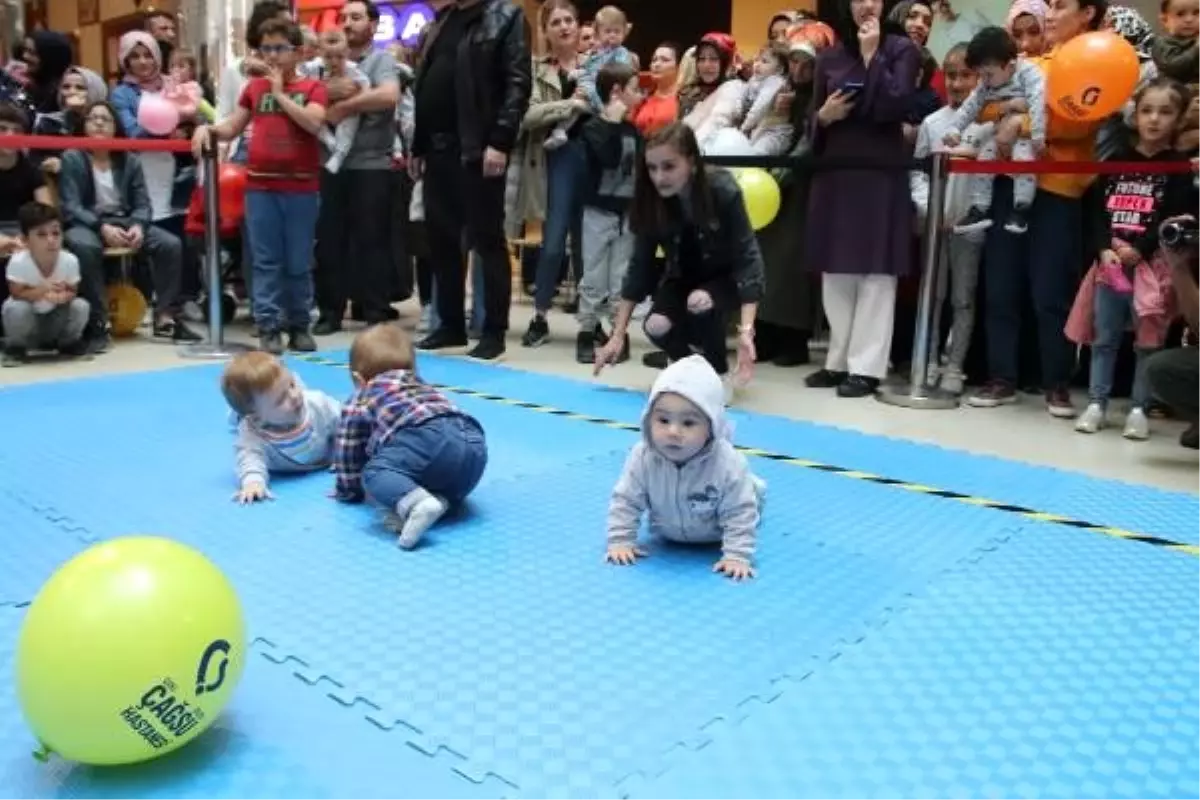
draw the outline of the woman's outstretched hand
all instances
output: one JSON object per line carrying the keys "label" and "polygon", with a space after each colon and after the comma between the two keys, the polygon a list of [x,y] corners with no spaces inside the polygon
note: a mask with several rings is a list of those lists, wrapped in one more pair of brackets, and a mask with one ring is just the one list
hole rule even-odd
{"label": "woman's outstretched hand", "polygon": [[605,345],[596,351],[594,356],[593,377],[598,376],[606,365],[616,363],[625,345],[625,334],[614,331]]}
{"label": "woman's outstretched hand", "polygon": [[747,386],[753,377],[754,367],[757,356],[754,340],[754,331],[753,326],[742,330],[739,334],[737,346],[737,362],[734,377],[735,385],[740,388]]}

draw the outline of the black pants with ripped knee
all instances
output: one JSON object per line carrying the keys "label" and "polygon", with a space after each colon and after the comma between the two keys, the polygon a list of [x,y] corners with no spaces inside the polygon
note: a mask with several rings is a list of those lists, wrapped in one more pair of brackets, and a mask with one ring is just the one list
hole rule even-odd
{"label": "black pants with ripped knee", "polygon": [[[719,375],[725,375],[729,368],[726,344],[726,325],[729,312],[738,305],[736,289],[731,282],[713,282],[694,286],[668,279],[662,283],[653,298],[651,309],[644,323],[644,329],[651,342],[665,352],[673,362],[699,352]],[[694,292],[704,292],[711,298],[711,306],[703,311],[689,311],[689,297]],[[665,317],[666,329],[661,328]]]}

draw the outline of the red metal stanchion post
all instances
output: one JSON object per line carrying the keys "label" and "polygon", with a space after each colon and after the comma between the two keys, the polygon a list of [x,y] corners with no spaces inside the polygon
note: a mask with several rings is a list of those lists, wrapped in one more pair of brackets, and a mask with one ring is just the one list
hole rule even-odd
{"label": "red metal stanchion post", "polygon": [[[208,327],[209,333],[207,341],[181,347],[180,354],[186,358],[216,360],[223,360],[254,348],[238,343],[225,343],[224,338],[224,323],[222,311],[222,290],[220,244],[220,167],[217,149],[214,143],[203,154],[204,177],[205,249],[204,259],[208,310]],[[250,269],[251,265],[246,264],[242,269]]]}
{"label": "red metal stanchion post", "polygon": [[944,207],[949,175],[948,165],[949,159],[945,154],[936,154],[932,161],[928,207],[925,228],[924,264],[921,278],[912,359],[910,381],[906,384],[883,386],[875,396],[879,401],[891,405],[917,409],[950,409],[958,406],[959,400],[957,396],[928,385],[928,370],[932,337],[939,334],[933,326],[944,221]]}

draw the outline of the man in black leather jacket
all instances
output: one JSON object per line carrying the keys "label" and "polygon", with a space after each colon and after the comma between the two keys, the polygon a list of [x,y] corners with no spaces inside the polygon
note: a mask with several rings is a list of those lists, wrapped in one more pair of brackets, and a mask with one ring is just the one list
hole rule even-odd
{"label": "man in black leather jacket", "polygon": [[424,38],[414,90],[415,127],[409,167],[415,180],[422,176],[426,226],[435,277],[436,305],[442,326],[417,344],[420,349],[451,352],[467,349],[464,303],[466,251],[476,252],[484,273],[484,317],[481,340],[468,355],[490,361],[504,354],[511,292],[511,272],[504,232],[505,173],[529,100],[531,89],[531,57],[522,7],[508,0],[458,0],[441,11]]}

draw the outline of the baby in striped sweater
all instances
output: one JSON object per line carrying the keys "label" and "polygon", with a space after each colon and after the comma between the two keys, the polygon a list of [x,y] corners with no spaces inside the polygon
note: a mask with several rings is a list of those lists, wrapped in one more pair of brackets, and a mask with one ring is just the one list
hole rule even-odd
{"label": "baby in striped sweater", "polygon": [[222,391],[237,421],[237,435],[235,443],[235,464],[239,487],[234,496],[235,501],[245,504],[270,498],[269,477],[271,473],[299,473],[328,469],[332,462],[335,438],[342,409],[341,403],[323,392],[306,389],[301,382],[279,359],[265,352],[253,351],[236,357],[229,362],[221,378]]}

